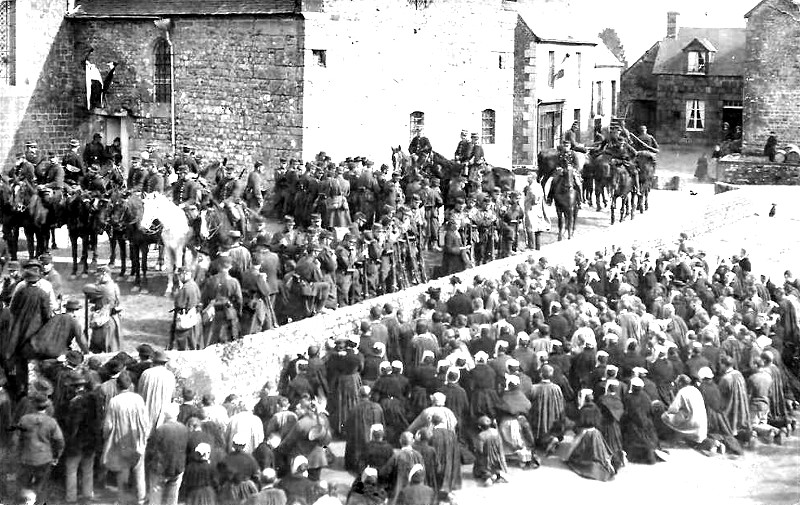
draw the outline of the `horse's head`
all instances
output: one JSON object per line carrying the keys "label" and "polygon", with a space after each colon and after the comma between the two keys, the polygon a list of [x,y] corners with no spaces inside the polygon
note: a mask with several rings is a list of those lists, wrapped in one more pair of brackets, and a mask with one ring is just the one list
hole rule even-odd
{"label": "horse's head", "polygon": [[149,230],[162,214],[163,204],[162,206],[163,195],[153,194],[149,194],[142,198],[143,205],[142,214],[139,224],[140,230]]}
{"label": "horse's head", "polygon": [[558,151],[555,149],[546,149],[538,153],[537,158],[537,174],[540,181],[549,177],[556,170],[558,163]]}
{"label": "horse's head", "polygon": [[642,180],[646,177],[652,176],[655,170],[655,166],[656,162],[654,154],[648,151],[638,151],[634,161],[639,169],[643,177]]}

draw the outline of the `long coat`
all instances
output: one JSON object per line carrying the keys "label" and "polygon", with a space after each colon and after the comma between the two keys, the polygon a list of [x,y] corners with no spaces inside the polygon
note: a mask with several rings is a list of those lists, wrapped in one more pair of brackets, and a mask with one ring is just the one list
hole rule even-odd
{"label": "long coat", "polygon": [[524,223],[526,232],[530,233],[550,231],[551,227],[550,221],[545,204],[545,199],[544,192],[540,184],[533,182],[524,189]]}

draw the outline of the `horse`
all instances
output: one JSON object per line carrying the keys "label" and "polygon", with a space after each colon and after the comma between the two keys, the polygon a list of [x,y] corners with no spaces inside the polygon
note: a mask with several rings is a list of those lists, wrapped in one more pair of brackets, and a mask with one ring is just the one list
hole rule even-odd
{"label": "horse", "polygon": [[97,265],[97,245],[98,235],[104,230],[104,220],[106,213],[107,200],[98,198],[84,191],[78,191],[68,198],[66,208],[67,227],[72,251],[73,268],[70,278],[74,280],[77,276],[79,263],[78,259],[79,239],[83,246],[80,262],[83,268],[82,277],[87,277],[89,269],[88,264],[88,252],[93,251],[92,264]]}
{"label": "horse", "polygon": [[608,206],[607,192],[610,193],[611,175],[611,158],[604,154],[601,154],[589,160],[586,164],[591,166],[591,170],[593,178],[594,191],[596,210],[600,212],[601,208],[600,202],[602,198],[603,208]]}
{"label": "horse", "polygon": [[[240,227],[235,224],[229,209],[223,204],[213,204],[199,212],[199,237],[202,248],[211,256],[216,256],[219,251],[223,250],[226,246],[230,245],[230,232],[234,230],[243,231],[242,240],[246,244],[248,239],[256,233],[248,226]],[[242,217],[247,224],[255,221]],[[243,212],[246,214],[251,211],[246,208]]]}
{"label": "horse", "polygon": [[[143,206],[141,217],[137,225],[140,231],[149,231],[157,220],[160,225],[160,236],[163,246],[165,262],[165,270],[167,274],[167,284],[164,296],[168,296],[173,292],[175,270],[184,265],[184,258],[187,243],[191,237],[192,231],[184,210],[161,193],[148,194],[142,198]],[[142,261],[146,273],[147,250],[145,245]]]}
{"label": "horse", "polygon": [[595,167],[591,160],[587,157],[580,172],[582,184],[582,199],[590,208],[593,204],[593,199],[595,176]]}
{"label": "horse", "polygon": [[19,182],[12,189],[12,203],[20,219],[19,223],[23,228],[25,232],[29,258],[37,257],[49,251],[50,225],[50,211],[44,204],[43,200],[39,193],[37,186],[24,182]]}
{"label": "horse", "polygon": [[633,220],[634,214],[631,210],[631,203],[633,198],[632,191],[632,179],[627,169],[623,165],[619,164],[612,168],[612,173],[610,190],[611,206],[611,224],[615,224],[615,215],[617,199],[621,200],[619,221],[622,222],[628,213]]}
{"label": "horse", "polygon": [[109,266],[114,266],[116,262],[117,248],[119,246],[120,262],[120,270],[119,277],[124,280],[127,276],[126,270],[127,248],[126,225],[122,217],[125,211],[125,204],[128,194],[117,190],[111,193],[108,204],[106,208],[105,230],[109,238],[110,253]]}
{"label": "horse", "polygon": [[641,195],[637,196],[637,203],[636,208],[642,213],[649,209],[649,193],[653,186],[654,180],[656,161],[654,154],[648,151],[638,151],[634,161],[639,170],[640,189]]}
{"label": "horse", "polygon": [[482,186],[482,191],[490,194],[494,187],[500,187],[502,192],[508,192],[513,190],[515,185],[515,179],[514,174],[511,170],[501,167],[489,166],[483,175]]}
{"label": "horse", "polygon": [[539,152],[537,156],[537,181],[544,187],[548,179],[550,179],[556,171],[558,167],[558,150],[551,148]]}
{"label": "horse", "polygon": [[391,146],[391,151],[392,167],[395,172],[399,170],[401,174],[405,175],[407,171],[413,168],[413,163],[411,157],[407,154],[403,152],[402,148],[399,144],[396,148]]}
{"label": "horse", "polygon": [[572,167],[568,167],[561,176],[553,182],[554,186],[552,192],[558,218],[558,228],[559,226],[558,238],[560,242],[563,238],[563,232],[566,227],[568,239],[571,239],[574,233],[577,220],[579,194],[572,183],[574,170]]}

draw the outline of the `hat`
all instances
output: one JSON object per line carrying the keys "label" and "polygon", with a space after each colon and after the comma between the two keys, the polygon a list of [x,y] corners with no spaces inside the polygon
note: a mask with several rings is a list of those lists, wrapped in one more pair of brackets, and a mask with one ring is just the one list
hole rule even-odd
{"label": "hat", "polygon": [[48,253],[44,253],[39,256],[39,260],[43,266],[44,265],[52,264],[53,260],[52,255]]}
{"label": "hat", "polygon": [[283,219],[285,223],[286,222],[295,222],[295,218],[293,216],[289,215],[285,215]]}
{"label": "hat", "polygon": [[766,336],[767,335],[761,335],[756,339],[756,343],[759,347],[763,349],[768,346],[772,344],[772,340],[771,338]]}
{"label": "hat", "polygon": [[30,259],[24,263],[23,268],[27,269],[32,268],[37,268],[41,269],[42,268],[42,264],[39,260],[35,259]]}
{"label": "hat", "polygon": [[703,367],[698,370],[698,378],[701,379],[713,379],[714,375],[713,372],[710,367]]}
{"label": "hat", "polygon": [[136,347],[136,349],[139,355],[142,356],[146,357],[147,359],[151,358],[154,352],[153,347],[148,344],[142,344]]}
{"label": "hat", "polygon": [[635,377],[631,379],[631,383],[630,384],[631,386],[644,387],[644,383],[642,379],[638,377]]}
{"label": "hat", "polygon": [[78,310],[82,307],[79,301],[75,299],[70,299],[66,301],[65,307],[67,311],[73,311]]}
{"label": "hat", "polygon": [[641,367],[633,367],[632,372],[637,376],[646,375],[649,371],[645,368]]}
{"label": "hat", "polygon": [[390,362],[386,361],[382,361],[379,365],[379,370],[382,371],[387,370],[391,370],[392,366]]}
{"label": "hat", "polygon": [[69,142],[69,146],[72,147],[78,147],[80,146],[80,142],[76,139],[71,139]]}
{"label": "hat", "polygon": [[601,350],[596,353],[597,358],[598,357],[608,357],[609,355],[609,353],[608,352],[604,350]]}
{"label": "hat", "polygon": [[443,393],[439,392],[434,393],[430,396],[434,406],[444,406],[446,401],[446,397]]}
{"label": "hat", "polygon": [[506,374],[505,377],[505,385],[506,389],[509,389],[511,385],[518,386],[520,385],[520,377],[516,375],[512,375]]}
{"label": "hat", "polygon": [[378,476],[378,472],[376,468],[367,466],[363,471],[361,475],[361,481],[363,482],[367,480],[368,479],[372,479],[377,480]]}
{"label": "hat", "polygon": [[308,467],[308,461],[306,457],[302,455],[298,455],[293,459],[291,466],[291,471],[293,474],[298,472],[303,466]]}
{"label": "hat", "polygon": [[479,427],[484,428],[486,428],[491,427],[492,421],[491,423],[491,419],[487,416],[484,415],[479,418],[477,422]]}
{"label": "hat", "polygon": [[164,351],[159,349],[155,351],[151,360],[155,363],[165,363],[169,361],[169,358]]}
{"label": "hat", "polygon": [[435,356],[433,352],[434,351],[429,350],[424,350],[420,358],[420,362],[424,361],[427,357],[434,358]]}
{"label": "hat", "polygon": [[19,270],[20,268],[20,262],[16,260],[13,260],[8,262],[7,266],[7,270]]}
{"label": "hat", "polygon": [[410,482],[414,475],[420,472],[424,472],[424,468],[422,464],[418,463],[417,463],[413,465],[409,471],[409,473],[408,478]]}
{"label": "hat", "polygon": [[399,360],[395,360],[391,362],[391,365],[392,369],[397,370],[403,371],[404,367],[403,363]]}
{"label": "hat", "polygon": [[232,230],[229,232],[229,236],[234,239],[237,239],[242,237],[242,235],[240,231],[238,230]]}
{"label": "hat", "polygon": [[36,141],[30,140],[25,143],[25,147],[38,147],[38,143]]}
{"label": "hat", "polygon": [[71,350],[66,353],[66,362],[73,366],[78,366],[82,364],[84,359],[83,354],[79,351]]}
{"label": "hat", "polygon": [[37,394],[32,395],[32,402],[34,406],[37,410],[43,410],[49,407],[51,404],[50,400],[44,395],[39,393],[35,393]]}
{"label": "hat", "polygon": [[488,354],[484,351],[480,351],[475,354],[474,359],[476,363],[486,363],[488,360]]}
{"label": "hat", "polygon": [[369,432],[370,436],[374,433],[380,433],[384,432],[384,428],[383,424],[377,423],[370,425]]}
{"label": "hat", "polygon": [[471,138],[476,139],[478,138],[478,134],[476,133],[471,133],[470,136]]}
{"label": "hat", "polygon": [[237,431],[232,438],[232,445],[240,445],[245,446],[250,442],[250,438],[246,432],[242,431]]}
{"label": "hat", "polygon": [[194,451],[198,454],[204,459],[209,458],[211,453],[211,448],[210,444],[204,442],[199,444],[195,447]]}

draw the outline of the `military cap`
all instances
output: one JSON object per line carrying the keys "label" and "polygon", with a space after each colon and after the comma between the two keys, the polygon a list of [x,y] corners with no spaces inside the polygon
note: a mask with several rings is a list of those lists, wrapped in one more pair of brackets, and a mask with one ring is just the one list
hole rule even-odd
{"label": "military cap", "polygon": [[71,139],[69,142],[70,147],[78,147],[80,146],[80,142],[76,139]]}
{"label": "military cap", "polygon": [[229,232],[229,234],[230,238],[234,239],[238,239],[242,237],[242,235],[240,231],[238,230],[233,230]]}
{"label": "military cap", "polygon": [[25,145],[26,149],[28,147],[34,147],[38,148],[38,144],[37,142],[33,140],[28,140],[30,141],[26,141]]}
{"label": "military cap", "polygon": [[82,307],[79,301],[75,299],[68,299],[66,303],[65,307],[67,311],[73,311],[78,310]]}

